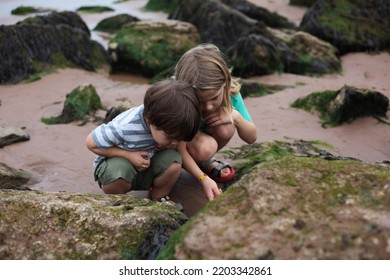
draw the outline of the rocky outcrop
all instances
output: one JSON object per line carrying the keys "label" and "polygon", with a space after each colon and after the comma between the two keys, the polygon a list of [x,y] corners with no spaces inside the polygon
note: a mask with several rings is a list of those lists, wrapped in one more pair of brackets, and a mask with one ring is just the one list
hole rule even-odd
{"label": "rocky outcrop", "polygon": [[128,195],[103,195],[56,193],[47,193],[31,191],[0,190],[0,259],[153,259],[175,230],[179,228],[186,220],[185,216],[173,207]]}
{"label": "rocky outcrop", "polygon": [[368,163],[357,160],[332,157],[327,153],[322,152],[314,154],[315,149],[307,151],[305,147],[308,143],[298,142],[292,147],[279,142],[271,145],[267,143],[250,146],[236,153],[236,157],[247,162],[240,165],[239,172],[246,172],[244,176],[228,188],[221,197],[213,201],[202,211],[177,231],[159,255],[158,259],[348,259],[390,259],[390,245],[388,237],[390,233],[390,165]]}
{"label": "rocky outcrop", "polygon": [[350,52],[377,52],[390,49],[390,1],[366,0],[355,1],[349,0],[339,1],[333,0],[331,1],[316,1],[305,14],[300,26],[302,30],[330,43],[336,47],[339,51],[340,55]]}
{"label": "rocky outcrop", "polygon": [[233,74],[242,77],[271,74],[277,72],[283,72],[307,75],[334,73],[341,71],[341,62],[337,54],[337,49],[330,44],[304,32],[288,31],[280,31],[280,30],[263,27],[255,29],[258,30],[245,37],[241,37],[229,52],[231,59],[231,63],[234,67]]}
{"label": "rocky outcrop", "polygon": [[109,47],[108,51],[113,60],[113,70],[141,74],[148,77],[152,77],[160,72],[173,67],[184,52],[200,43],[200,39],[198,31],[192,24],[171,20],[164,21],[143,21],[131,23],[123,27],[109,43]]}
{"label": "rocky outcrop", "polygon": [[380,118],[387,118],[387,113],[389,109],[389,99],[381,93],[373,90],[358,88],[346,85],[337,91],[328,91],[311,93],[307,96],[297,99],[292,105],[292,107],[300,108],[313,113],[318,114],[322,121],[324,126],[336,126],[346,122],[350,122],[358,118],[370,116]]}
{"label": "rocky outcrop", "polygon": [[28,78],[35,74],[39,74],[50,69],[61,67],[80,67],[90,71],[94,71],[104,67],[108,67],[108,57],[103,47],[98,43],[90,39],[90,31],[78,14],[71,12],[54,12],[48,15],[32,17],[22,21],[14,25],[0,25],[0,59],[2,63],[0,65],[0,84],[12,83],[16,83]]}
{"label": "rocky outcrop", "polygon": [[[237,9],[226,5],[216,0],[201,1],[191,0],[181,4],[170,17],[178,20],[190,22],[196,26],[203,42],[212,42],[231,58],[231,66],[233,66],[233,74],[245,78],[255,75],[264,75],[276,72],[284,72],[307,75],[333,73],[341,71],[341,64],[336,49],[330,44],[318,39],[310,34],[289,29],[284,30],[269,28],[260,18],[254,19],[246,15]],[[229,3],[234,3],[239,5],[240,1],[225,1]]]}

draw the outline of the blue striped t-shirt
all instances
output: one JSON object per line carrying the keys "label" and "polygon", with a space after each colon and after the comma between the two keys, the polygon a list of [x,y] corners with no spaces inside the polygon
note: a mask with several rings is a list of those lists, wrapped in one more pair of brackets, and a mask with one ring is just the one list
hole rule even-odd
{"label": "blue striped t-shirt", "polygon": [[[148,151],[152,155],[157,144],[153,138],[152,134],[143,117],[144,105],[140,105],[140,106],[132,108],[120,114],[107,124],[103,124],[94,129],[92,133],[92,137],[97,147],[104,151],[113,146],[116,146],[125,150],[140,151]],[[94,160],[94,167],[105,157],[99,156]]]}

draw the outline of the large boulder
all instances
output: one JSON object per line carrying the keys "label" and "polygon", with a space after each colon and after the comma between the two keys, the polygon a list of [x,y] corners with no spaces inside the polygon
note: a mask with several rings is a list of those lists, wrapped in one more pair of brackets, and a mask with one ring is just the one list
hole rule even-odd
{"label": "large boulder", "polygon": [[204,1],[194,0],[187,0],[185,1],[180,1],[174,13],[171,14],[169,18],[190,23],[196,26],[200,34],[202,42],[208,42],[213,43],[219,47],[224,53],[235,44],[238,39],[249,34],[249,30],[258,22],[245,15],[237,10],[226,5],[217,0],[208,0]]}
{"label": "large boulder", "polygon": [[175,230],[179,228],[187,219],[183,214],[170,205],[158,204],[147,199],[138,198],[131,195],[103,195],[81,194],[60,192],[48,193],[33,191],[0,190],[0,259],[134,259],[153,259]]}
{"label": "large boulder", "polygon": [[264,75],[276,72],[284,72],[308,75],[333,73],[341,71],[341,63],[336,50],[332,45],[304,32],[299,32],[292,29],[275,29],[267,26],[260,15],[254,19],[247,16],[255,8],[241,7],[241,1],[225,1],[209,0],[205,1],[191,0],[182,2],[171,16],[175,19],[192,23],[198,28],[202,42],[210,42],[215,44],[230,57],[234,75],[245,78],[256,75]]}
{"label": "large boulder", "polygon": [[231,63],[234,67],[233,74],[243,77],[248,77],[256,75],[262,75],[271,74],[275,72],[283,72],[306,75],[317,75],[340,72],[342,67],[337,53],[337,49],[330,44],[304,32],[290,30],[281,30],[264,27],[258,27],[256,31],[245,37],[241,37],[233,48],[229,52],[231,59]]}
{"label": "large boulder", "polygon": [[16,83],[47,70],[59,67],[79,67],[91,71],[109,67],[109,58],[105,50],[100,44],[90,39],[90,31],[78,14],[71,12],[53,12],[48,15],[28,18],[13,25],[0,25],[0,84],[11,83]]}
{"label": "large boulder", "polygon": [[108,51],[113,60],[113,70],[141,74],[148,77],[152,77],[160,72],[173,67],[184,52],[200,43],[200,39],[198,31],[192,24],[173,20],[166,20],[164,21],[144,21],[134,22],[126,25],[116,33],[116,36],[109,43]]}
{"label": "large boulder", "polygon": [[243,168],[238,168],[240,175],[245,169],[247,174],[232,185],[219,198],[215,200],[177,231],[159,255],[157,259],[310,259],[390,259],[389,238],[390,233],[390,166],[385,164],[376,164],[338,157],[334,157],[323,151],[315,155],[312,150],[305,151],[304,142],[298,142],[293,149],[280,143],[271,145],[267,143],[252,145],[235,154],[243,162]]}
{"label": "large boulder", "polygon": [[370,0],[345,0],[341,1],[337,0],[329,1],[316,1],[305,14],[299,27],[304,31],[308,32],[319,38],[329,42],[337,48],[341,55],[350,52],[357,52],[361,51],[368,52],[377,52],[390,49],[390,5],[389,1]]}

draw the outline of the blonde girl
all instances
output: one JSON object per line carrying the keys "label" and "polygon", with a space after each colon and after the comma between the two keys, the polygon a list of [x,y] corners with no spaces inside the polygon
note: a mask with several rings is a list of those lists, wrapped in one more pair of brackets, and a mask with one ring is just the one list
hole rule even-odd
{"label": "blonde girl", "polygon": [[202,44],[189,50],[181,57],[176,66],[175,71],[175,76],[177,80],[183,80],[189,83],[195,88],[200,101],[200,107],[202,114],[202,123],[199,131],[191,142],[187,142],[185,147],[181,152],[183,156],[183,166],[189,173],[200,181],[207,197],[210,201],[222,193],[218,187],[217,183],[223,183],[232,179],[234,175],[234,169],[228,164],[215,159],[214,155],[228,143],[236,131],[241,139],[247,143],[252,143],[256,141],[257,135],[256,128],[244,104],[240,92],[239,94],[240,86],[238,80],[232,78],[226,59],[222,52],[214,44]]}

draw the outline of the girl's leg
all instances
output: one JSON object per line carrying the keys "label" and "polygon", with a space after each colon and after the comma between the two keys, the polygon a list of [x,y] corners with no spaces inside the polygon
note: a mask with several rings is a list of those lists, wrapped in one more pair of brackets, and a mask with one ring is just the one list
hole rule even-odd
{"label": "girl's leg", "polygon": [[208,134],[214,138],[218,145],[217,151],[218,149],[218,151],[222,149],[222,148],[226,146],[233,136],[235,132],[235,128],[234,124],[223,124],[213,127],[207,127],[207,134]]}
{"label": "girl's leg", "polygon": [[210,159],[215,155],[218,150],[218,144],[216,140],[211,136],[207,134],[202,132],[198,132],[195,137],[192,141],[187,143],[187,148],[189,153],[192,157],[197,163],[204,162]]}
{"label": "girl's leg", "polygon": [[[197,163],[204,163],[211,159],[216,153],[228,143],[233,136],[235,132],[235,127],[231,124],[226,125],[220,125],[211,129],[209,128],[210,135],[202,132],[199,132],[196,136],[191,142],[187,143],[187,147],[188,151],[193,158]],[[219,172],[221,177],[229,176],[231,171],[229,167],[225,167]],[[215,162],[204,168],[204,172],[208,173],[219,164]]]}

